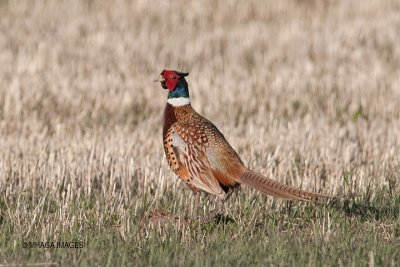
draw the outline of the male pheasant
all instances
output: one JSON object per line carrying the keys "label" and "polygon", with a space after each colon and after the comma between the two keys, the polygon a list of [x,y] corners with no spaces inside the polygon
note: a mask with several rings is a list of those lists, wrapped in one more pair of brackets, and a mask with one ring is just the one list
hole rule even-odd
{"label": "male pheasant", "polygon": [[211,122],[200,115],[193,109],[190,103],[188,85],[184,77],[189,74],[171,70],[163,70],[159,78],[154,82],[161,82],[161,86],[168,90],[168,99],[165,107],[163,121],[163,139],[165,154],[168,162],[174,173],[178,176],[195,192],[203,191],[223,199],[236,187],[243,184],[260,191],[265,194],[289,200],[297,200],[314,201],[318,199],[332,197],[325,194],[309,192],[291,187],[252,171],[245,167],[242,161],[220,131]]}

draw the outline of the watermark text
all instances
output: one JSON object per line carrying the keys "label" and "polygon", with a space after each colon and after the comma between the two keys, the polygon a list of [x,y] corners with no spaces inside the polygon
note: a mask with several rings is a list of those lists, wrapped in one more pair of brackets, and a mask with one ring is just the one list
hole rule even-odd
{"label": "watermark text", "polygon": [[32,249],[38,248],[43,249],[60,249],[58,248],[65,249],[81,249],[85,246],[84,242],[80,241],[24,241],[23,240],[22,245],[23,248]]}

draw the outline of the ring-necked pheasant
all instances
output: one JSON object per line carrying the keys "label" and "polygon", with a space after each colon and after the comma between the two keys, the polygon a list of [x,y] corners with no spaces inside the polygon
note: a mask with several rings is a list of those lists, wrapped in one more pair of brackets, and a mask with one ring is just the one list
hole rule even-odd
{"label": "ring-necked pheasant", "polygon": [[246,168],[237,154],[219,130],[211,122],[200,115],[192,108],[190,102],[188,85],[184,77],[189,74],[171,70],[163,70],[159,78],[154,82],[161,82],[162,87],[169,90],[168,97],[164,112],[163,125],[163,138],[164,148],[167,160],[173,171],[195,192],[203,191],[223,199],[230,193],[232,188],[243,184],[258,190],[265,194],[290,200],[299,200],[312,201],[321,198],[330,198],[331,196],[324,194],[309,192],[291,187],[252,171]]}

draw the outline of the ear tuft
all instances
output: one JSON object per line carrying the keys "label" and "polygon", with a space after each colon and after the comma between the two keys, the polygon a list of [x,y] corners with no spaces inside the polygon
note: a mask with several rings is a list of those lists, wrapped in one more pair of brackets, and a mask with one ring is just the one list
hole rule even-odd
{"label": "ear tuft", "polygon": [[181,77],[185,77],[189,75],[189,73],[187,72],[177,72],[177,74]]}

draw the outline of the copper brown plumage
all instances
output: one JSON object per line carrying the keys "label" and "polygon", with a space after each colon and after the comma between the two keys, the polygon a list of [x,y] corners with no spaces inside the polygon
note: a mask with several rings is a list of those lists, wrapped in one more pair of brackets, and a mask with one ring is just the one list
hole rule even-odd
{"label": "copper brown plumage", "polygon": [[157,81],[161,82],[162,87],[169,90],[167,103],[164,111],[163,126],[163,139],[165,152],[168,163],[173,171],[195,192],[203,191],[223,199],[233,188],[243,184],[260,191],[265,194],[291,200],[303,200],[308,201],[332,197],[324,194],[309,192],[291,187],[252,171],[245,167],[242,161],[223,135],[211,122],[200,115],[190,106],[188,85],[184,77],[189,74],[165,69]]}

